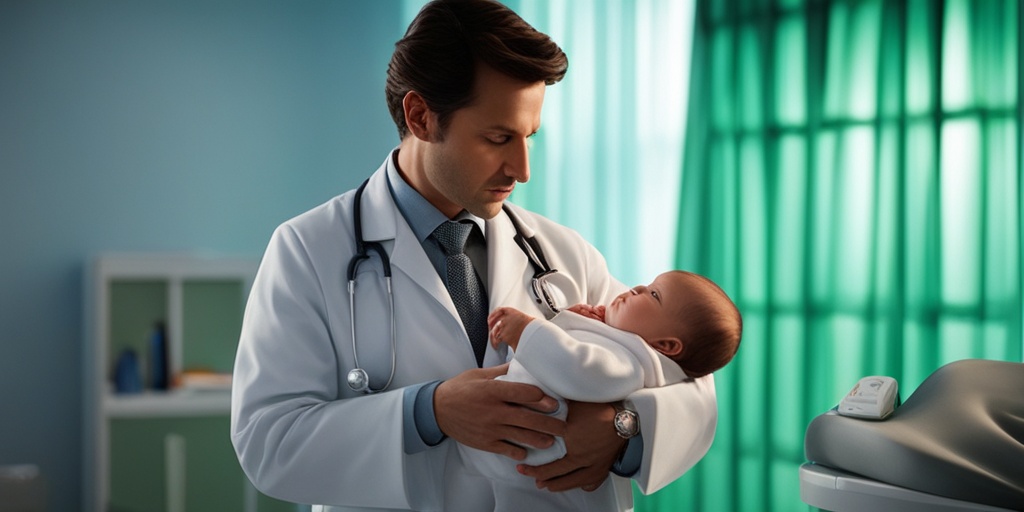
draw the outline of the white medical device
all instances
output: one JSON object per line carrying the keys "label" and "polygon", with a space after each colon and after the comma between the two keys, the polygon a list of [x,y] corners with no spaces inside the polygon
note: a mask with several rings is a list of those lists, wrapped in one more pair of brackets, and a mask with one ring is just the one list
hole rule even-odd
{"label": "white medical device", "polygon": [[[365,180],[357,190],[354,197],[353,212],[356,252],[350,260],[347,271],[352,345],[355,366],[347,375],[347,384],[354,391],[372,394],[386,390],[392,382],[396,369],[396,327],[393,291],[391,281],[392,270],[387,252],[380,243],[363,240],[361,225],[361,200],[363,192],[369,180]],[[379,389],[371,388],[368,374],[359,363],[356,336],[355,294],[357,269],[362,262],[370,258],[370,252],[376,253],[380,260],[383,270],[390,311],[391,370],[387,382]],[[512,222],[516,233],[514,240],[528,258],[535,272],[531,280],[531,290],[536,302],[553,314],[558,313],[561,306],[556,298],[561,296],[552,280],[558,275],[557,270],[550,268],[539,244],[534,236],[526,237],[517,216],[504,204],[503,209]]]}
{"label": "white medical device", "polygon": [[898,404],[898,386],[895,378],[884,376],[870,376],[860,379],[848,394],[844,396],[837,408],[837,412],[841,415],[872,420],[883,420],[892,414]]}

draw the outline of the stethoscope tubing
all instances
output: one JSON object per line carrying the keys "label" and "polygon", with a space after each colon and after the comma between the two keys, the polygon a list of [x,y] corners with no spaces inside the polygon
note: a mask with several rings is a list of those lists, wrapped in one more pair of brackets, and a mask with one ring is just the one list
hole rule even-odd
{"label": "stethoscope tubing", "polygon": [[[361,201],[363,192],[369,181],[367,178],[355,192],[353,209],[354,231],[356,246],[356,253],[350,260],[348,267],[348,286],[349,296],[350,322],[354,367],[348,374],[346,378],[348,386],[354,391],[372,394],[386,390],[391,385],[396,372],[397,350],[397,333],[394,300],[391,278],[391,267],[388,255],[381,244],[377,242],[368,242],[362,237],[361,214]],[[370,385],[369,375],[359,363],[356,335],[355,299],[356,277],[359,265],[370,257],[368,251],[375,252],[381,260],[381,264],[384,274],[389,306],[391,330],[391,368],[388,380],[383,387],[374,390]]]}
{"label": "stethoscope tubing", "polygon": [[[377,393],[385,390],[392,384],[396,371],[397,349],[396,341],[397,336],[396,322],[394,312],[394,298],[390,276],[385,276],[386,289],[389,301],[391,336],[391,368],[388,380],[382,388],[374,390],[369,384],[369,376],[359,363],[358,352],[356,343],[355,300],[355,293],[356,281],[353,276],[348,283],[350,302],[350,321],[352,345],[355,368],[349,372],[348,383],[356,391],[363,391],[369,394]],[[352,376],[354,371],[356,376]]]}
{"label": "stethoscope tubing", "polygon": [[[397,350],[397,330],[390,260],[385,250],[379,242],[369,242],[363,239],[361,221],[361,200],[363,192],[369,181],[367,178],[355,192],[353,208],[354,233],[356,244],[356,251],[348,265],[348,284],[351,334],[354,367],[347,375],[347,385],[354,391],[369,394],[379,393],[389,388],[396,374]],[[391,343],[391,368],[389,378],[383,387],[376,389],[370,388],[369,376],[359,363],[356,336],[355,294],[357,270],[360,264],[370,258],[369,251],[375,252],[381,260],[387,292],[390,311]],[[543,285],[542,279],[558,272],[550,268],[539,245],[531,232],[526,230],[517,217],[507,206],[503,205],[503,209],[509,217],[516,232],[515,241],[527,256],[536,271],[531,284],[538,304],[546,305],[554,314],[558,312],[557,306]]]}

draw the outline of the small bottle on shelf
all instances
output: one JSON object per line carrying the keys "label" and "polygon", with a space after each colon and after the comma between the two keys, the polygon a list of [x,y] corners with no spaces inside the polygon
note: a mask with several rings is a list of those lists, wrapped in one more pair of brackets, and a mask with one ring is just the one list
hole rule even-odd
{"label": "small bottle on shelf", "polygon": [[155,390],[167,390],[169,386],[168,369],[168,357],[166,324],[161,321],[156,323],[150,337],[149,350],[149,363],[150,387]]}

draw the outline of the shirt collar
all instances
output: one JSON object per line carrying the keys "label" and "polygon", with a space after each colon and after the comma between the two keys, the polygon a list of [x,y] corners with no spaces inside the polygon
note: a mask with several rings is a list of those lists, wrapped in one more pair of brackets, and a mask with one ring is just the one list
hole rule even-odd
{"label": "shirt collar", "polygon": [[[399,149],[395,148],[388,160],[387,169],[388,185],[393,198],[398,208],[421,243],[425,241],[441,223],[449,219],[406,182],[399,172],[397,161]],[[453,220],[459,221],[468,219],[475,223],[486,236],[485,221],[463,209]]]}

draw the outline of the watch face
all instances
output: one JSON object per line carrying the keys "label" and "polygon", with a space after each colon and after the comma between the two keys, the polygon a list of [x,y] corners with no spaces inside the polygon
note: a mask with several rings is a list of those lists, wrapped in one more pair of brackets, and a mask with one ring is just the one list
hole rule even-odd
{"label": "watch face", "polygon": [[625,438],[629,438],[634,436],[638,433],[639,427],[637,417],[635,412],[627,410],[618,411],[615,417],[614,422],[618,435]]}

